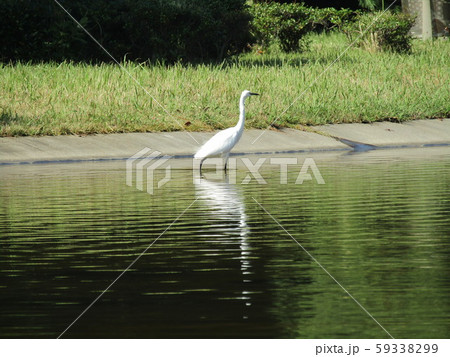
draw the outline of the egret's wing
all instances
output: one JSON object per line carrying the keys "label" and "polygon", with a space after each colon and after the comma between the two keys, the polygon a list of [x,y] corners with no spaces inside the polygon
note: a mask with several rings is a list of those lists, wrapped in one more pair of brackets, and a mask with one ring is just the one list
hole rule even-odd
{"label": "egret's wing", "polygon": [[206,142],[197,152],[194,157],[197,158],[201,158],[220,155],[224,153],[229,152],[236,142],[235,138],[237,133],[235,128],[233,127],[219,132]]}

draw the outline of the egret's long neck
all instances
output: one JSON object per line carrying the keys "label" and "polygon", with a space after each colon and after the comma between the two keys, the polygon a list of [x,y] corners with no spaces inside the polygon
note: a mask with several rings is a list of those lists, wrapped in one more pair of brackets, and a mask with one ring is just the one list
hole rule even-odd
{"label": "egret's long neck", "polygon": [[238,130],[242,130],[244,128],[245,118],[245,99],[247,99],[243,96],[241,96],[239,105],[240,113],[239,120],[236,126],[236,127]]}

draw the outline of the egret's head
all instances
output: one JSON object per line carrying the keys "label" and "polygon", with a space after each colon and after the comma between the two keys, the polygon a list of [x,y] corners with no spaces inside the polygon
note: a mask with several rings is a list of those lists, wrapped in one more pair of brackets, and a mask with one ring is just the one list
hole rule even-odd
{"label": "egret's head", "polygon": [[254,93],[247,90],[244,90],[241,95],[241,97],[246,98],[253,95],[259,95],[258,93]]}

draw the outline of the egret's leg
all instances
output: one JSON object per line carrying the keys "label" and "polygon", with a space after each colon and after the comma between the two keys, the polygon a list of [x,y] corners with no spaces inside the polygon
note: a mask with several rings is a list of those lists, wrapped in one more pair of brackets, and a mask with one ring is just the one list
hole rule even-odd
{"label": "egret's leg", "polygon": [[228,153],[224,155],[225,162],[224,169],[226,173],[227,170],[227,162],[228,164],[229,153]]}
{"label": "egret's leg", "polygon": [[204,162],[206,158],[202,158],[200,162],[200,169],[199,167],[200,176],[202,176],[202,168],[203,162]]}

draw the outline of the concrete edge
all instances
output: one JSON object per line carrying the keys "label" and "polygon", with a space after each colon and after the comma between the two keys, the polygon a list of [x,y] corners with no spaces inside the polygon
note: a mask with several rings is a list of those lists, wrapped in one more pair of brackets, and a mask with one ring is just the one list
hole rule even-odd
{"label": "concrete edge", "polygon": [[[312,127],[313,132],[290,129],[276,130],[247,130],[232,152],[232,156],[243,155],[262,155],[309,152],[354,151],[365,151],[377,149],[393,149],[450,146],[450,119],[430,119],[399,123],[384,122],[369,124],[336,124]],[[174,158],[190,158],[202,144],[208,140],[214,133],[162,132],[164,133],[134,133],[78,136],[36,137],[16,137],[0,138],[0,166],[33,164],[76,163],[87,161],[102,161],[125,160],[146,147],[151,149],[151,157],[154,153],[170,156]]]}

